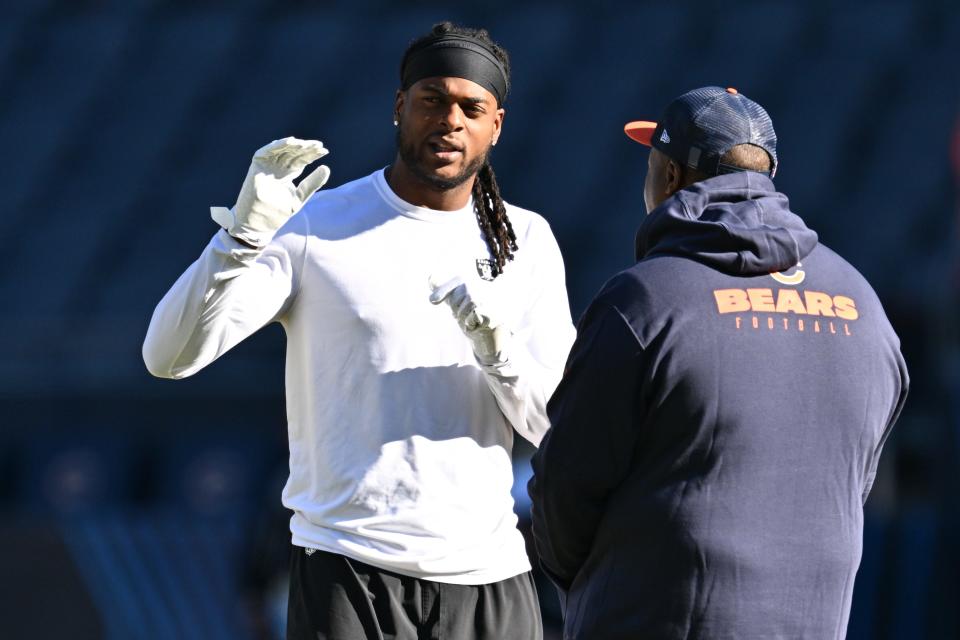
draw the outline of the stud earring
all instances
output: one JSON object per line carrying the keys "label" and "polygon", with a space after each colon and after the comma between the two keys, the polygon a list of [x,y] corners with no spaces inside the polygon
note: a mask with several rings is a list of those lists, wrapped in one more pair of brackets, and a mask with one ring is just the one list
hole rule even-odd
{"label": "stud earring", "polygon": [[393,121],[393,125],[396,126],[399,124],[398,119],[395,118]]}

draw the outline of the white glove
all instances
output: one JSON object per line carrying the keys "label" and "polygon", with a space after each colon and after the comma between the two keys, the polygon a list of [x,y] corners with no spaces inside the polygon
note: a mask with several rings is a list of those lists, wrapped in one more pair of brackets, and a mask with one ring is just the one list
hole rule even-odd
{"label": "white glove", "polygon": [[459,276],[438,285],[432,277],[430,283],[433,292],[430,296],[430,303],[437,304],[446,301],[450,307],[461,329],[470,341],[475,355],[480,364],[489,367],[498,367],[508,362],[507,354],[512,333],[503,323],[505,315],[496,303],[495,297],[491,295],[491,284],[475,280],[465,280]]}
{"label": "white glove", "polygon": [[330,173],[328,166],[321,166],[306,176],[296,188],[292,182],[307,165],[324,156],[328,153],[321,142],[289,137],[274,141],[258,150],[254,156],[236,203],[232,209],[221,207],[211,207],[211,217],[232,236],[259,249],[269,244],[277,230],[306,203],[313,194],[326,183]]}

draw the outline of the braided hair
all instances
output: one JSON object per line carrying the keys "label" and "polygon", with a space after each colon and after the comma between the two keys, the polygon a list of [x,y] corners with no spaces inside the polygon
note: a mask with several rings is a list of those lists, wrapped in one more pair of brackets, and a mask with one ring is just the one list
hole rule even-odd
{"label": "braided hair", "polygon": [[493,169],[488,160],[480,167],[473,188],[473,194],[476,214],[494,263],[492,271],[494,278],[501,273],[507,261],[513,260],[513,252],[517,251],[516,236],[506,212],[505,206],[500,194]]}
{"label": "braided hair", "polygon": [[[507,262],[512,261],[517,250],[516,236],[506,210],[488,154],[478,171],[472,191],[477,219],[492,258],[492,275],[495,277],[502,273]],[[507,93],[510,87],[510,65],[508,53],[499,45],[495,43],[485,29],[474,29],[455,25],[450,22],[443,22],[434,25],[430,33],[411,42],[403,56],[401,63],[401,73],[410,51],[426,40],[440,35],[449,34],[466,36],[479,40],[489,47],[502,64],[506,72]]]}

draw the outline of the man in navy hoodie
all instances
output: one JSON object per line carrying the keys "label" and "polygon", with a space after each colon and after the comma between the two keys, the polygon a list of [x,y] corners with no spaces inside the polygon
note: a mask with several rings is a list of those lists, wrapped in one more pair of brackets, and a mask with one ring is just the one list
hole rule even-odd
{"label": "man in navy hoodie", "polygon": [[706,87],[675,98],[659,122],[632,122],[625,127],[629,137],[651,147],[644,193],[648,215],[636,234],[636,265],[612,277],[584,313],[563,380],[548,406],[552,426],[532,462],[533,531],[541,562],[559,588],[565,612],[564,639],[843,639],[862,547],[863,504],[874,480],[881,448],[904,403],[909,380],[897,339],[872,288],[853,267],[819,241],[770,181],[777,168],[776,138],[768,113],[734,89]]}

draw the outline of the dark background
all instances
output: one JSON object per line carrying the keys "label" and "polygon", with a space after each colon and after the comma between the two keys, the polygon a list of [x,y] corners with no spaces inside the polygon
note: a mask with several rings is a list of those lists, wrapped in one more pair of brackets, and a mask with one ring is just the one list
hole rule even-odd
{"label": "dark background", "polygon": [[[322,139],[331,150],[332,187],[389,164],[395,151],[392,108],[400,56],[407,42],[444,18],[485,27],[512,53],[514,89],[494,163],[505,198],[547,217],[565,255],[571,307],[576,318],[608,276],[632,262],[633,234],[642,217],[646,151],[622,135],[625,121],[656,116],[672,97],[700,85],[734,86],[769,109],[780,139],[777,185],[820,237],[862,271],[875,286],[901,339],[913,380],[909,401],[884,455],[877,484],[867,507],[864,555],[855,590],[849,638],[960,638],[958,500],[960,354],[957,333],[958,256],[955,122],[960,102],[960,9],[956,2],[705,2],[475,3],[470,6],[359,0],[350,2],[28,0],[0,10],[0,254],[0,636],[7,638],[266,638],[282,627],[287,515],[278,503],[286,465],[281,329],[272,325],[190,380],[173,383],[150,378],[139,351],[153,307],[216,231],[207,207],[232,205],[254,149],[285,135]],[[545,584],[541,591],[548,627],[557,621],[555,595]],[[522,449],[517,453],[518,484],[529,473]]]}

